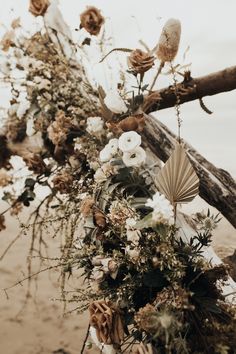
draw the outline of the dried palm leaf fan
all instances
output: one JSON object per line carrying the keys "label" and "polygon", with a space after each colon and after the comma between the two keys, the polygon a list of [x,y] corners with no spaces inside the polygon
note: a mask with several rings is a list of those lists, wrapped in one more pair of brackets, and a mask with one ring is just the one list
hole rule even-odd
{"label": "dried palm leaf fan", "polygon": [[196,173],[193,168],[191,163],[182,145],[177,143],[174,151],[166,163],[157,176],[155,181],[158,188],[166,197],[172,204],[176,208],[177,204],[183,203],[187,203],[193,200],[198,193],[199,187],[199,179]]}

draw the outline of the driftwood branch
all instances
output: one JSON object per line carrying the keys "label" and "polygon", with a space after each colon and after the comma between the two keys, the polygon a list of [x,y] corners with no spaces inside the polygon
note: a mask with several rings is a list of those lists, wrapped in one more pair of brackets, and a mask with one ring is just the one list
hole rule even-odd
{"label": "driftwood branch", "polygon": [[[145,97],[143,109],[146,113],[150,113],[159,110],[175,106],[178,97],[179,104],[180,104],[202,98],[206,96],[211,96],[220,93],[230,91],[236,89],[236,66],[232,66],[234,67],[227,68],[221,71],[210,74],[202,77],[196,78],[192,78],[186,76],[183,82],[178,84],[176,88],[172,86],[156,91]],[[178,94],[176,99],[176,92]]]}
{"label": "driftwood branch", "polygon": [[[185,146],[192,163],[200,180],[200,195],[206,202],[219,210],[234,227],[236,227],[236,183],[229,173],[222,169],[217,168],[197,152],[193,147],[186,143]],[[143,137],[145,141],[145,145],[160,159],[165,162],[169,157],[174,148],[174,144],[177,138],[165,125],[150,115],[146,117],[146,125],[143,133]]]}

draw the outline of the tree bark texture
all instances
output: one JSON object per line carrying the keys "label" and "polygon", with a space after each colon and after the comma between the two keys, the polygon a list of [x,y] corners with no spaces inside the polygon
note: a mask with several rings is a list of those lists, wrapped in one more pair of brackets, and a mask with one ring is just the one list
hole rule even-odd
{"label": "tree bark texture", "polygon": [[196,78],[192,78],[190,74],[185,76],[183,82],[178,83],[176,87],[172,86],[167,87],[154,92],[146,96],[145,97],[144,102],[143,109],[146,113],[150,113],[159,110],[172,107],[176,105],[178,99],[178,104],[180,104],[202,98],[206,96],[211,96],[220,93],[230,91],[236,89],[236,65],[225,69],[221,71],[210,74],[202,77]]}

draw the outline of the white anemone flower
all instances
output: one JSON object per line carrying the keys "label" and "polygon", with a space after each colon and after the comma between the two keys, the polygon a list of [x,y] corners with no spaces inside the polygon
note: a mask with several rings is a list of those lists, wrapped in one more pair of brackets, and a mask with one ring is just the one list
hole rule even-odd
{"label": "white anemone flower", "polygon": [[111,139],[107,145],[100,151],[100,155],[99,155],[101,162],[107,162],[111,160],[113,156],[114,157],[117,154],[118,150],[118,139],[114,138],[115,139]]}
{"label": "white anemone flower", "polygon": [[139,146],[137,148],[131,151],[127,152],[124,153],[122,158],[124,163],[127,167],[138,167],[142,165],[145,162],[146,158],[146,153],[144,149]]}
{"label": "white anemone flower", "polygon": [[106,94],[106,96],[104,100],[104,102],[108,109],[114,113],[119,114],[126,113],[128,109],[124,101],[121,97],[117,91],[110,91],[110,92]]}
{"label": "white anemone flower", "polygon": [[133,131],[128,131],[130,132],[126,132],[121,135],[118,142],[119,148],[122,152],[129,152],[133,150],[141,145],[141,137],[137,132]]}
{"label": "white anemone flower", "polygon": [[158,192],[156,192],[152,199],[148,199],[146,204],[145,205],[153,209],[152,218],[155,223],[164,223],[173,224],[174,222],[174,212],[173,207],[170,202],[166,199],[164,195],[163,195]]}
{"label": "white anemone flower", "polygon": [[97,135],[97,134],[102,132],[103,131],[104,123],[103,119],[100,117],[89,117],[87,120],[87,127],[86,129],[89,134],[93,135]]}

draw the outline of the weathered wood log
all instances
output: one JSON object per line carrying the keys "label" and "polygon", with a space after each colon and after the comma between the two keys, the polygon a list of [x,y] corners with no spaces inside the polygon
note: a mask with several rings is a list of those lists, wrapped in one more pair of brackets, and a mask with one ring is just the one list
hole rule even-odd
{"label": "weathered wood log", "polygon": [[[185,143],[186,150],[200,180],[200,189],[199,194],[207,203],[213,206],[220,211],[233,226],[236,227],[236,184],[234,180],[228,172],[222,169],[217,168],[202,156],[189,144]],[[165,162],[169,157],[174,148],[174,144],[177,138],[165,125],[150,115],[146,115],[146,125],[143,133],[143,137],[145,141],[145,145],[160,159]]]}
{"label": "weathered wood log", "polygon": [[146,113],[150,113],[159,110],[175,106],[177,99],[180,104],[202,98],[206,96],[211,96],[220,93],[230,91],[236,89],[236,66],[233,66],[218,72],[212,73],[203,77],[195,78],[188,77],[186,76],[183,82],[178,84],[176,88],[172,86],[167,87],[154,92],[152,94],[145,96],[144,102],[143,109]]}

